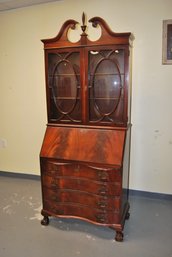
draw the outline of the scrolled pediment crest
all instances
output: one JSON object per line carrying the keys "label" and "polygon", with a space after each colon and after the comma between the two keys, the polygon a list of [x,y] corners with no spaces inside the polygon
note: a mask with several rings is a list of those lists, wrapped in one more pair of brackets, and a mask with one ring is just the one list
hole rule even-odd
{"label": "scrolled pediment crest", "polygon": [[[40,40],[44,43],[45,47],[53,47],[64,46],[62,47],[85,45],[99,44],[99,42],[104,42],[108,44],[113,43],[111,44],[117,43],[121,44],[125,44],[129,43],[132,39],[131,33],[127,32],[128,33],[117,33],[113,32],[107,24],[102,18],[98,17],[94,17],[88,20],[89,23],[92,23],[92,27],[95,28],[99,27],[101,30],[101,35],[97,41],[91,41],[88,37],[87,31],[88,32],[89,31],[89,27],[87,25],[85,12],[82,15],[82,23],[81,25],[78,21],[71,19],[67,20],[62,26],[59,32],[56,37],[48,39],[46,39]],[[79,40],[76,42],[71,42],[69,39],[68,34],[70,30],[77,30],[80,24],[80,30],[81,32]]]}

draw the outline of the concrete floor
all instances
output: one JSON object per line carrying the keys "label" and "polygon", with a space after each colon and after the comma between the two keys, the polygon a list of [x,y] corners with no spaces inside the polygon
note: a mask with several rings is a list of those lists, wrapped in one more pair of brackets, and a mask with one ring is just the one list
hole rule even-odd
{"label": "concrete floor", "polygon": [[51,218],[49,226],[45,227],[40,224],[41,217],[40,213],[41,209],[41,192],[40,181],[38,180],[0,176],[0,257],[45,257],[49,256],[54,257],[72,257],[76,256],[81,257],[135,257],[172,257],[172,201],[168,200],[164,200],[152,199],[139,196],[130,196],[131,214],[130,218],[126,223],[124,231],[124,242],[120,243],[113,240],[114,236],[114,231],[108,228],[93,225],[86,222],[74,219],[55,219]]}

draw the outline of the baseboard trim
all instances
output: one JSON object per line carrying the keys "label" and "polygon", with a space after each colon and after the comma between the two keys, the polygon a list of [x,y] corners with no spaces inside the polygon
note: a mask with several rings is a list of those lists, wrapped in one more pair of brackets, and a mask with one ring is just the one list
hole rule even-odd
{"label": "baseboard trim", "polygon": [[27,179],[36,180],[40,180],[40,175],[29,174],[21,173],[10,172],[0,171],[0,176],[10,177],[15,178]]}
{"label": "baseboard trim", "polygon": [[130,189],[129,191],[129,195],[132,196],[138,196],[148,198],[157,199],[172,200],[172,194],[159,193],[155,192],[143,191]]}
{"label": "baseboard trim", "polygon": [[[156,199],[172,200],[172,194],[159,193],[155,192],[151,192],[138,190],[130,189],[129,191],[129,195],[132,196],[137,196],[149,198]],[[35,175],[22,173],[8,172],[0,171],[0,176],[10,177],[15,178],[27,179],[36,180],[40,180],[40,175]]]}

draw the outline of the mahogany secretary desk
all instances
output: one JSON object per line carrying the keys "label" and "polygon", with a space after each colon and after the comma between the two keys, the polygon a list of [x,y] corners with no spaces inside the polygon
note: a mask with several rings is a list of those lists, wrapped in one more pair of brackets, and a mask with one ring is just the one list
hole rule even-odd
{"label": "mahogany secretary desk", "polygon": [[89,20],[93,27],[100,26],[102,34],[97,41],[90,41],[87,35],[87,28],[84,14],[82,15],[81,36],[79,42],[70,42],[68,38],[69,29],[75,29],[78,23],[74,20],[68,20],[64,23],[56,37],[43,40],[45,55],[46,90],[47,100],[48,123],[40,154],[41,178],[43,207],[42,212],[43,218],[40,224],[48,225],[50,216],[82,219],[96,224],[110,227],[116,230],[115,241],[122,241],[125,219],[129,218],[128,186],[129,172],[130,134],[131,127],[130,122],[130,108],[131,104],[130,95],[129,63],[132,37],[131,33],[113,33],[102,18],[96,17]]}

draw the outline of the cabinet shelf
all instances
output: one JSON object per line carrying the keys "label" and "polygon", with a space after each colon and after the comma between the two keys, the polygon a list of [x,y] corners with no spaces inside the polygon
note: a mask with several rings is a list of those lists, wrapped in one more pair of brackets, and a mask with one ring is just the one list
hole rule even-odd
{"label": "cabinet shelf", "polygon": [[58,101],[59,100],[77,100],[75,99],[79,100],[81,98],[77,97],[52,97],[53,100],[54,98]]}
{"label": "cabinet shelf", "polygon": [[120,76],[118,75],[123,76],[126,74],[122,73],[96,73],[92,74],[91,72],[90,76]]}
{"label": "cabinet shelf", "polygon": [[77,73],[75,74],[61,74],[49,75],[50,78],[55,77],[60,77],[58,76],[62,77],[65,76],[63,77],[68,76],[71,77],[69,76],[73,77],[71,76],[77,77],[75,76],[79,76],[81,75]]}
{"label": "cabinet shelf", "polygon": [[[87,74],[91,76],[91,77],[94,76],[109,76],[107,75],[112,76],[120,76],[118,75],[123,76],[126,74],[124,73],[96,73],[92,74],[92,73]],[[79,76],[81,75],[77,73],[75,74],[57,74],[53,75],[49,74],[50,79],[51,78],[53,77],[66,76]]]}
{"label": "cabinet shelf", "polygon": [[[119,100],[119,97],[89,97],[90,100]],[[72,100],[81,99],[78,97],[52,97],[53,100],[55,98],[57,100]],[[122,97],[121,95],[120,100]]]}

